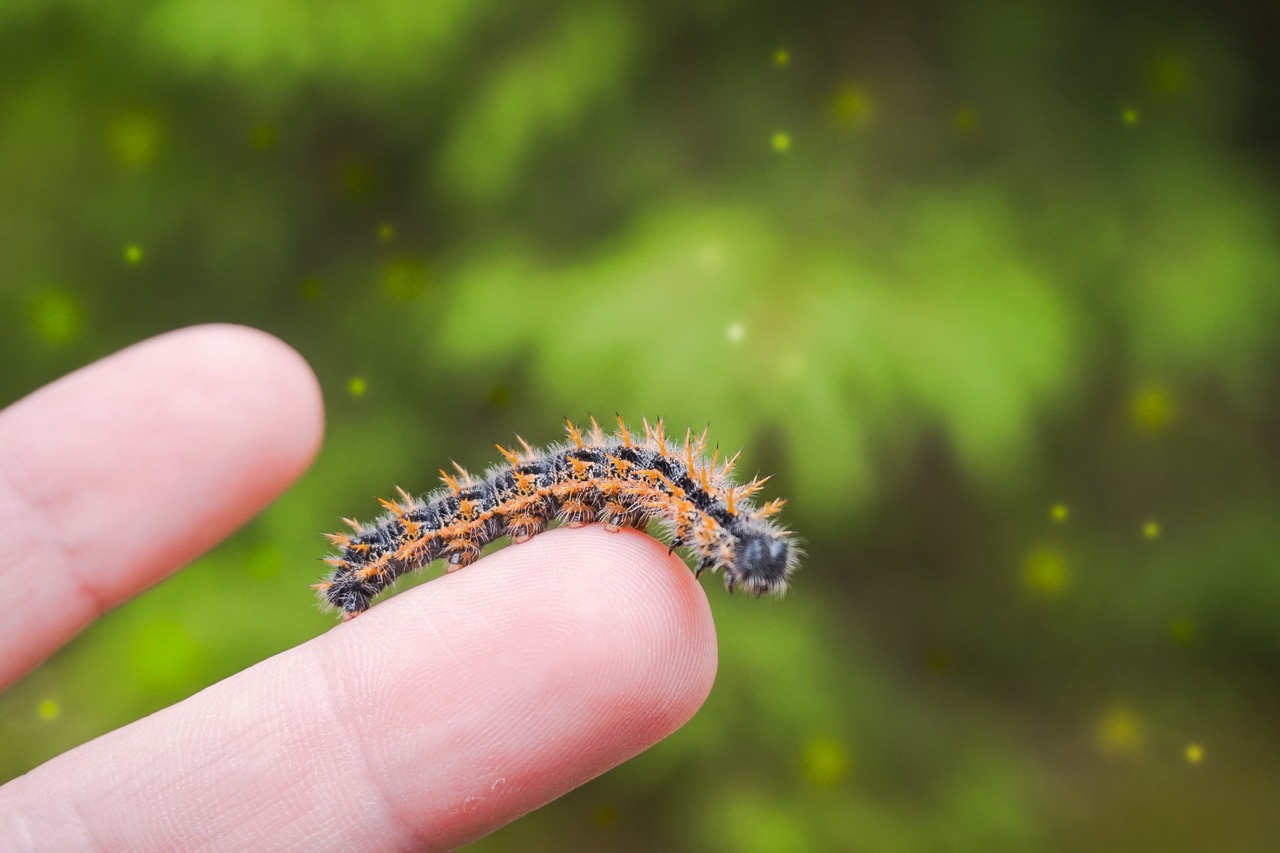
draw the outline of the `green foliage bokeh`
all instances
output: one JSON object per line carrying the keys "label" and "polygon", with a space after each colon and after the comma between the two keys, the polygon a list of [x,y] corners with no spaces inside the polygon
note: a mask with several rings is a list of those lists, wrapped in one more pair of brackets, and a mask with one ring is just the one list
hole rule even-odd
{"label": "green foliage bokeh", "polygon": [[240,321],[281,335],[313,364],[325,389],[330,427],[321,459],[294,489],[230,541],[102,621],[0,700],[0,772],[6,778],[326,629],[308,590],[335,518],[369,515],[395,484],[426,491],[447,458],[481,468],[497,455],[481,437],[556,440],[562,415],[664,416],[671,427],[702,426],[772,480],[810,554],[787,601],[743,601],[711,588],[723,661],[715,692],[695,721],[656,749],[477,845],[477,849],[896,850],[1264,849],[1280,830],[1268,793],[1280,789],[1275,674],[1280,657],[1280,443],[1276,65],[1265,6],[995,0],[901,4],[663,3],[159,0],[113,5],[70,0],[9,0],[0,14],[0,403],[138,339],[193,322]]}

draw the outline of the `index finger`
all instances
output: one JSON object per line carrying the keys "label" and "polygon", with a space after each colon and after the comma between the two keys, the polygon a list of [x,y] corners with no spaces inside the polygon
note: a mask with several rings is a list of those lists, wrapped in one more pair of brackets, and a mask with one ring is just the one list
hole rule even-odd
{"label": "index finger", "polygon": [[653,539],[634,531],[610,533],[593,526],[550,531],[383,602],[326,634],[254,666],[180,703],[60,756],[0,789],[0,837],[26,838],[31,849],[226,850],[441,850],[464,844],[583,783],[668,735],[691,717],[709,693],[716,670],[716,637],[707,598],[687,567]]}

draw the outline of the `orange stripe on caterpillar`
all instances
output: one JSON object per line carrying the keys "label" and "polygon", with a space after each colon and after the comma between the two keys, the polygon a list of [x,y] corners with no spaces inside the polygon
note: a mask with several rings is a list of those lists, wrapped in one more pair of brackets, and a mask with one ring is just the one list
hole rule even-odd
{"label": "orange stripe on caterpillar", "polygon": [[497,446],[505,461],[477,478],[455,463],[456,475],[440,471],[442,487],[419,499],[400,489],[396,501],[381,501],[385,513],[367,525],[343,519],[355,532],[327,535],[337,552],[324,559],[334,569],[315,587],[324,603],[348,619],[370,607],[373,598],[401,575],[443,557],[450,572],[472,563],[486,544],[508,534],[516,542],[524,542],[558,520],[572,526],[597,522],[612,530],[658,523],[674,549],[686,548],[696,560],[695,573],[722,571],[729,591],[741,587],[757,595],[784,592],[802,554],[792,533],[772,520],[786,502],[778,498],[757,507],[752,501],[768,477],[736,485],[730,478],[739,454],[721,460],[718,448],[707,458],[707,433],[688,432],[681,443],[667,439],[662,421],[644,422],[641,440],[619,419],[616,433],[607,435],[593,419],[587,431],[566,420],[568,440],[539,451],[517,436],[520,451]]}

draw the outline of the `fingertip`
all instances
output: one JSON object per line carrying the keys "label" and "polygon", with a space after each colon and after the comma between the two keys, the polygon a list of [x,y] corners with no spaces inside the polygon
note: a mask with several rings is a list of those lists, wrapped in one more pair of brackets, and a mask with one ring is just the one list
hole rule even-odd
{"label": "fingertip", "polygon": [[648,697],[650,707],[665,713],[663,717],[648,716],[655,742],[687,721],[708,696],[716,673],[718,658],[715,628],[706,592],[683,561],[668,553],[666,546],[638,530],[607,532],[597,524],[577,529],[557,528],[522,543],[498,550],[474,565],[380,602],[358,621],[362,627],[382,617],[393,618],[411,633],[436,618],[441,600],[465,602],[448,606],[470,609],[477,620],[502,627],[572,656],[579,669],[612,674],[624,669],[633,681],[627,688]]}
{"label": "fingertip", "polygon": [[314,458],[323,436],[324,417],[321,389],[314,372],[300,353],[281,339],[263,330],[238,324],[220,323],[187,327],[141,342],[136,348],[161,348],[191,371],[189,381],[213,394],[213,406],[242,413],[242,419],[257,428],[258,440],[276,445],[278,458],[292,458],[300,472]]}
{"label": "fingertip", "polygon": [[[584,635],[594,638],[595,664],[605,670],[625,660],[633,668],[629,694],[619,693],[618,713],[630,721],[648,717],[635,736],[647,746],[670,734],[690,719],[707,698],[715,678],[718,657],[715,627],[705,591],[682,560],[670,554],[664,545],[640,531],[624,530],[612,533],[594,525],[578,530],[558,529],[545,536],[527,553],[531,566],[513,568],[556,578],[552,594],[565,603],[570,624],[577,624]],[[512,553],[512,559],[526,560],[525,554]]]}

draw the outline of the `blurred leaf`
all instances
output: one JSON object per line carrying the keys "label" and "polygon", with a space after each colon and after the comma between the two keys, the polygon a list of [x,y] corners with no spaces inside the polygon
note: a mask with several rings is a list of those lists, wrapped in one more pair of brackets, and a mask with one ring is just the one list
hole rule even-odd
{"label": "blurred leaf", "polygon": [[563,16],[533,47],[513,56],[490,71],[471,102],[463,109],[444,148],[439,168],[444,182],[470,199],[487,200],[501,195],[518,184],[521,171],[538,144],[564,136],[600,102],[616,92],[635,52],[635,23],[624,4],[603,1]]}
{"label": "blurred leaf", "polygon": [[371,85],[404,85],[439,72],[444,58],[452,56],[459,39],[487,12],[485,3],[445,0],[424,5],[404,0],[339,0],[319,4],[296,0],[285,0],[264,4],[246,0],[159,0],[138,27],[159,52],[195,73],[229,73],[248,88],[268,91],[305,84],[309,80],[334,80]]}

